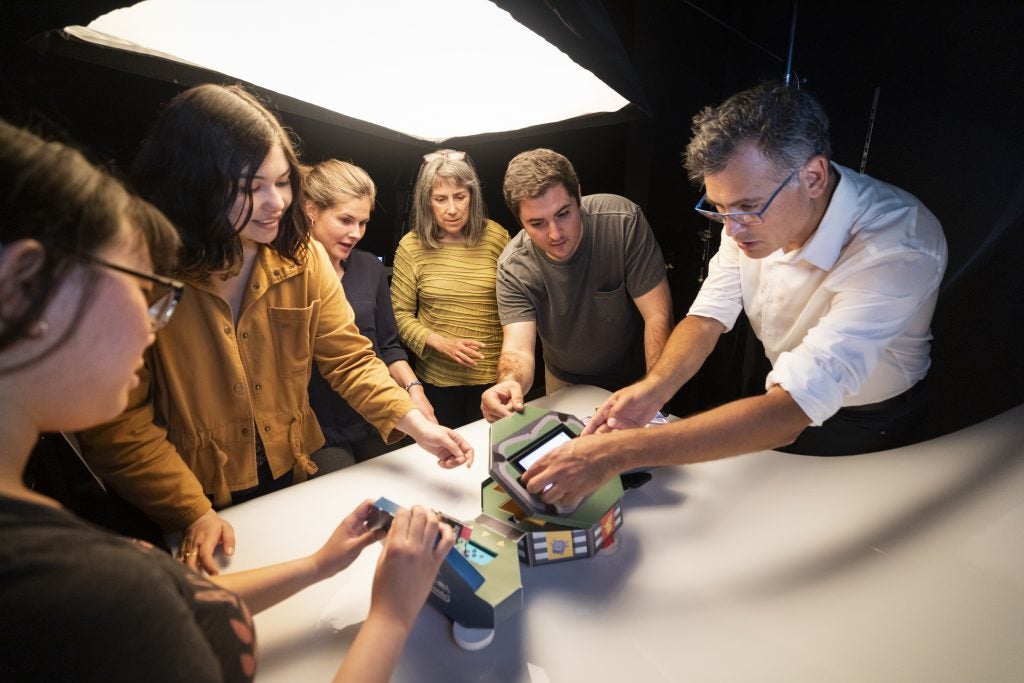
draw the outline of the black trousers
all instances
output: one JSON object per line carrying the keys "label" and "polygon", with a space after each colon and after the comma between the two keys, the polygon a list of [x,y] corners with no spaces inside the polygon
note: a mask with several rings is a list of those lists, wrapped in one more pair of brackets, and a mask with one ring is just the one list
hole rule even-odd
{"label": "black trousers", "polygon": [[441,387],[424,382],[423,387],[427,398],[431,403],[434,409],[436,418],[441,425],[452,428],[456,428],[482,418],[480,406],[482,393],[492,385],[476,385]]}
{"label": "black trousers", "polygon": [[891,449],[912,443],[918,427],[926,415],[930,395],[925,378],[904,393],[881,402],[860,406],[842,408],[820,426],[806,428],[791,445],[775,449],[782,452],[807,455],[826,456],[850,455]]}

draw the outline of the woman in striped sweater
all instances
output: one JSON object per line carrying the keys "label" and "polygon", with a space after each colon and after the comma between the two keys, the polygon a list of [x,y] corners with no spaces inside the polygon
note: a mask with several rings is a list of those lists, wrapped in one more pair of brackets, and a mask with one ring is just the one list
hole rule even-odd
{"label": "woman in striped sweater", "polygon": [[453,428],[480,418],[480,394],[496,380],[502,337],[495,292],[496,263],[510,237],[504,227],[487,219],[478,176],[467,153],[444,149],[425,155],[415,187],[411,230],[400,241],[395,255],[391,293],[401,341],[417,356],[416,369],[439,422]]}

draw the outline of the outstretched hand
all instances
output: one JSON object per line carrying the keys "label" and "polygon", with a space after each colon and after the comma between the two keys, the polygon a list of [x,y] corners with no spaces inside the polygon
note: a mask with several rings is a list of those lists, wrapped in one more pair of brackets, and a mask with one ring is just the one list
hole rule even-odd
{"label": "outstretched hand", "polygon": [[481,411],[485,419],[489,422],[493,422],[499,419],[524,410],[524,397],[520,384],[514,380],[507,380],[498,383],[484,391],[481,398]]}
{"label": "outstretched hand", "polygon": [[397,423],[397,427],[413,438],[420,447],[437,457],[439,466],[446,469],[454,468],[464,464],[468,467],[472,464],[474,456],[474,450],[464,438],[454,430],[431,422],[418,410],[414,409],[408,413]]}
{"label": "outstretched hand", "polygon": [[663,402],[641,382],[626,387],[614,393],[599,407],[586,426],[581,435],[608,433],[615,430],[636,428],[646,426],[662,407]]}
{"label": "outstretched hand", "polygon": [[420,447],[436,456],[440,467],[447,469],[451,469],[464,464],[468,467],[472,465],[474,457],[474,450],[466,440],[457,432],[449,428],[431,423],[416,440]]}

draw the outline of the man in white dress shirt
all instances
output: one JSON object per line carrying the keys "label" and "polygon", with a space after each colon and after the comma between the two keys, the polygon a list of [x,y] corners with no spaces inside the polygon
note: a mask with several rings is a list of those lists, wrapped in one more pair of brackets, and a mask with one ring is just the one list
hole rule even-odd
{"label": "man in white dress shirt", "polygon": [[[921,383],[929,368],[930,324],[946,262],[946,244],[939,221],[911,194],[831,162],[828,120],[819,103],[807,93],[777,84],[763,84],[698,113],[684,160],[691,179],[707,189],[695,210],[724,226],[720,249],[711,262],[708,277],[685,318],[676,327],[655,367],[639,382],[616,392],[601,406],[582,437],[564,445],[535,464],[523,478],[532,492],[543,491],[544,501],[570,505],[614,475],[631,468],[698,462],[788,445],[791,452],[837,456],[898,446],[923,413]],[[668,425],[636,432],[699,370],[721,335],[732,327],[744,310],[772,365],[764,394],[735,401]]]}

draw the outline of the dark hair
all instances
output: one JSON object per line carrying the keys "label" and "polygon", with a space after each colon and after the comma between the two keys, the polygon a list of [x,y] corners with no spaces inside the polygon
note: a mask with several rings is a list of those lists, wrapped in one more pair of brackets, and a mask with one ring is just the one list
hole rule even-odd
{"label": "dark hair", "polygon": [[706,107],[693,118],[693,136],[684,153],[684,163],[691,181],[701,185],[705,176],[723,171],[740,144],[749,141],[755,143],[760,151],[773,165],[780,176],[790,172],[817,154],[830,158],[829,121],[819,102],[806,91],[794,89],[776,82],[767,82],[732,96],[717,107]]}
{"label": "dark hair", "polygon": [[280,147],[289,164],[292,202],[281,217],[279,233],[270,246],[282,257],[298,262],[304,258],[309,232],[308,221],[302,208],[302,171],[293,140],[277,118],[252,95],[241,87],[206,84],[182,92],[167,103],[144,142],[132,168],[132,177],[139,192],[163,211],[175,224],[182,239],[178,275],[184,278],[205,281],[213,273],[234,271],[242,262],[242,245],[238,229],[230,222],[229,213],[240,190],[251,194],[242,224],[247,223],[252,213],[251,191],[252,179],[274,146]]}
{"label": "dark hair", "polygon": [[154,273],[172,273],[176,271],[178,254],[181,244],[175,227],[161,211],[152,204],[135,194],[131,194],[125,215],[133,230],[132,236],[136,239],[141,238],[149,254]]}
{"label": "dark hair", "polygon": [[435,249],[441,246],[445,231],[437,222],[433,209],[432,197],[435,184],[446,181],[465,188],[469,194],[469,208],[467,222],[460,231],[469,246],[476,246],[483,238],[488,220],[486,206],[482,196],[481,184],[474,165],[468,154],[447,149],[440,149],[426,156],[434,156],[421,165],[413,193],[412,227],[422,247]]}
{"label": "dark hair", "polygon": [[570,196],[575,198],[577,205],[581,202],[579,180],[571,163],[565,156],[546,148],[539,148],[520,153],[509,162],[503,182],[503,194],[506,204],[518,221],[519,217],[519,203],[526,199],[535,199],[546,193],[554,185],[561,184]]}
{"label": "dark hair", "polygon": [[[125,190],[119,181],[91,164],[77,151],[59,143],[45,141],[30,132],[14,127],[0,120],[0,199],[3,209],[0,219],[0,245],[7,245],[24,238],[40,242],[44,250],[44,263],[30,285],[29,304],[21,314],[13,318],[0,320],[0,350],[25,335],[29,326],[36,322],[73,266],[82,262],[81,256],[94,254],[124,236],[125,219],[135,224],[155,264],[166,269],[172,265],[178,243],[173,226],[153,207]],[[66,336],[57,340],[37,357],[53,351],[74,332],[83,315],[97,277],[96,271],[91,269],[85,275],[80,304]],[[34,362],[34,358],[17,365],[21,367]],[[2,372],[13,371],[15,367],[7,367]]]}

